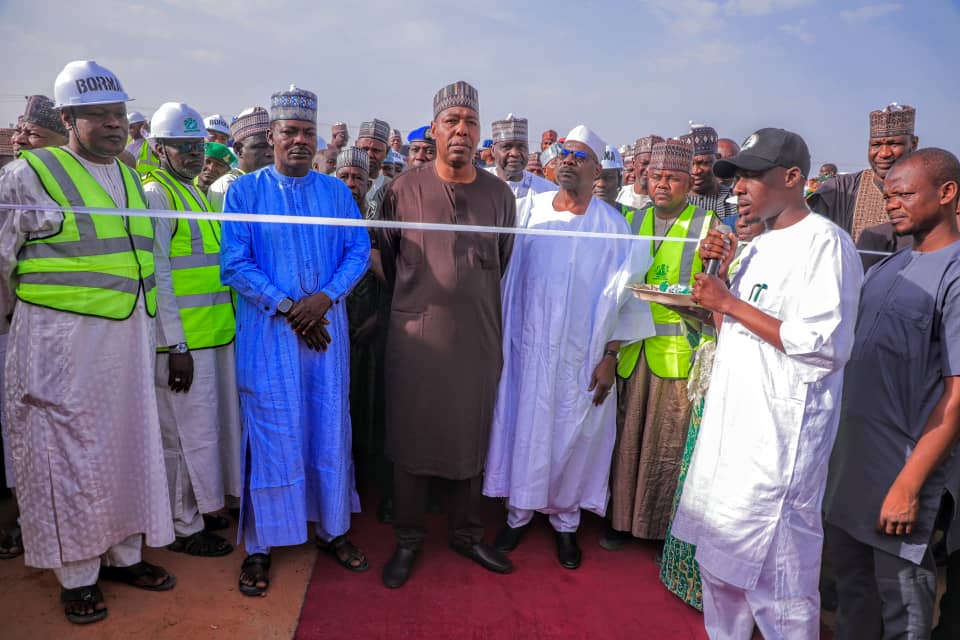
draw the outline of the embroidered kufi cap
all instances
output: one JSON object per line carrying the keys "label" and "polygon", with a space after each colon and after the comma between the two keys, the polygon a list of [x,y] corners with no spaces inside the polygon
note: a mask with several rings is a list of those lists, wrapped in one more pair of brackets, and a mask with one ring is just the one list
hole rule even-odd
{"label": "embroidered kufi cap", "polygon": [[453,107],[465,107],[471,109],[479,114],[479,103],[477,90],[471,85],[464,81],[458,81],[442,88],[435,95],[433,101],[433,114],[435,119],[440,112]]}
{"label": "embroidered kufi cap", "polygon": [[492,138],[494,143],[509,141],[517,141],[528,142],[528,119],[515,117],[512,113],[506,116],[503,120],[494,121],[492,125]]}
{"label": "embroidered kufi cap", "polygon": [[655,144],[663,142],[663,137],[652,134],[647,136],[639,138],[635,141],[634,148],[634,155],[638,155],[644,153],[651,153]]}
{"label": "embroidered kufi cap", "polygon": [[692,145],[694,149],[694,156],[709,155],[717,155],[717,150],[719,137],[715,129],[709,126],[691,123],[689,133],[680,137],[680,139]]}
{"label": "embroidered kufi cap", "polygon": [[313,92],[290,85],[288,90],[275,93],[271,96],[270,122],[281,120],[298,120],[316,123],[318,105],[317,96]]}
{"label": "embroidered kufi cap", "polygon": [[355,147],[348,147],[338,153],[336,161],[336,170],[346,167],[356,167],[361,169],[369,174],[369,159],[367,153]]}
{"label": "embroidered kufi cap", "polygon": [[670,139],[654,144],[651,154],[651,159],[648,170],[666,170],[690,173],[694,154],[693,145],[685,141],[676,139]]}
{"label": "embroidered kufi cap", "polygon": [[906,135],[914,135],[916,115],[916,110],[911,106],[894,103],[888,105],[881,110],[877,110],[870,113],[870,138]]}
{"label": "embroidered kufi cap", "polygon": [[65,137],[69,135],[61,120],[59,111],[54,109],[54,104],[52,100],[46,96],[40,95],[32,95],[27,98],[27,102],[23,116],[23,121],[51,130]]}
{"label": "embroidered kufi cap", "polygon": [[390,130],[390,125],[386,122],[375,118],[371,121],[363,122],[360,126],[358,134],[358,138],[372,138],[381,141],[386,144],[389,142]]}
{"label": "embroidered kufi cap", "polygon": [[243,110],[234,120],[230,126],[231,135],[235,142],[240,142],[249,136],[268,131],[270,124],[270,116],[266,109],[260,106],[256,106]]}

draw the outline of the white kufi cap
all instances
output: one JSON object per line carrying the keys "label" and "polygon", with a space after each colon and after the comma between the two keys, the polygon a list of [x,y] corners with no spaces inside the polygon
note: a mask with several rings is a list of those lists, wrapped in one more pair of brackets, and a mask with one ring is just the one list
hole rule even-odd
{"label": "white kufi cap", "polygon": [[578,125],[569,132],[565,138],[566,142],[574,141],[583,143],[589,147],[594,153],[597,161],[600,162],[604,158],[606,147],[606,143],[594,132],[584,125]]}

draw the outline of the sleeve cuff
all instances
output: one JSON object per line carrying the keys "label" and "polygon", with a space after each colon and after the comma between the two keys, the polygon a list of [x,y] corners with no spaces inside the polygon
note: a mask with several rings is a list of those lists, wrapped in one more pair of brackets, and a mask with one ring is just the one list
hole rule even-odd
{"label": "sleeve cuff", "polygon": [[268,316],[272,316],[276,314],[279,303],[285,298],[289,296],[275,287],[271,286],[261,294],[258,299],[258,307],[261,312]]}

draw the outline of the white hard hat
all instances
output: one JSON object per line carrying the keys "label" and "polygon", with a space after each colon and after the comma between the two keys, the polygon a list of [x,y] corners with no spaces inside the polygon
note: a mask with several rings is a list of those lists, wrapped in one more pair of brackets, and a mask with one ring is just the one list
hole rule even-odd
{"label": "white hard hat", "polygon": [[203,120],[205,129],[218,132],[228,136],[231,135],[229,124],[224,116],[220,114],[213,114]]}
{"label": "white hard hat", "polygon": [[610,145],[606,145],[604,154],[601,163],[602,169],[606,170],[610,169],[623,170],[624,168],[622,158],[617,149]]}
{"label": "white hard hat", "polygon": [[56,78],[54,90],[55,108],[64,108],[72,106],[97,105],[127,102],[131,100],[114,73],[93,61],[73,61],[68,63]]}
{"label": "white hard hat", "polygon": [[151,118],[151,126],[148,139],[204,138],[206,133],[203,127],[203,118],[196,110],[183,103],[167,102],[160,106]]}
{"label": "white hard hat", "polygon": [[128,123],[132,125],[137,123],[146,122],[146,118],[138,111],[131,111],[127,113]]}

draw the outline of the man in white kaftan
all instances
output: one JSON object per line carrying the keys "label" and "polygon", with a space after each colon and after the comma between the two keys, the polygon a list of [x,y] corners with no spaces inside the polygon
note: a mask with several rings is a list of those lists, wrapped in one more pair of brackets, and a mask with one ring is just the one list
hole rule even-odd
{"label": "man in white kaftan", "polygon": [[529,154],[528,129],[528,121],[524,118],[519,118],[510,113],[505,119],[496,121],[492,125],[493,144],[492,149],[494,164],[485,170],[506,181],[517,201],[517,226],[525,226],[532,204],[533,199],[537,194],[557,191],[558,187],[552,182],[525,170]]}
{"label": "man in white kaftan", "polygon": [[[548,514],[558,537],[558,556],[563,567],[575,569],[581,556],[574,537],[583,508],[603,516],[607,507],[610,460],[616,437],[616,396],[609,397],[619,344],[643,339],[655,332],[648,305],[635,299],[626,285],[642,281],[651,260],[648,241],[553,237],[519,236],[503,287],[504,359],[485,473],[484,494],[508,499],[508,525],[497,538],[498,549],[513,550],[536,510]],[[562,191],[537,195],[523,227],[630,235],[630,231],[621,214],[591,194],[605,144],[582,125],[568,134],[557,171]]]}
{"label": "man in white kaftan", "polygon": [[[224,336],[213,345],[197,343],[198,336],[188,336],[181,317],[181,304],[189,298],[175,291],[173,273],[175,261],[189,259],[191,267],[199,267],[198,259],[208,258],[216,268],[203,273],[201,282],[191,282],[194,293],[211,278],[219,285],[219,252],[205,245],[219,243],[219,222],[158,217],[155,223],[154,254],[157,285],[157,345],[170,351],[156,353],[156,390],[176,541],[170,549],[200,556],[214,556],[228,554],[233,548],[221,537],[206,530],[203,516],[223,509],[225,493],[238,498],[241,494],[240,452],[241,436],[239,397],[236,380],[232,311],[227,319],[206,305],[206,325],[212,330],[229,319],[229,329],[221,332]],[[151,135],[162,167],[145,175],[144,188],[151,210],[209,210],[206,200],[192,181],[203,165],[203,134],[184,132],[179,124],[187,117],[202,123],[200,115],[185,105],[166,103],[154,115]],[[199,246],[199,253],[181,258],[171,257],[171,242],[177,230],[189,234],[192,249]],[[177,364],[172,364],[177,356],[192,363],[190,384],[178,379]],[[191,151],[177,149],[179,142],[195,144]],[[218,295],[230,305],[230,291],[220,291]]]}
{"label": "man in white kaftan", "polygon": [[[107,614],[97,584],[98,577],[117,579],[157,591],[173,587],[175,579],[160,568],[141,561],[141,535],[149,546],[164,546],[174,540],[153,378],[155,327],[151,312],[152,264],[141,249],[152,245],[150,220],[129,218],[124,224],[127,247],[135,246],[141,277],[129,279],[128,316],[120,319],[56,308],[85,302],[64,292],[44,305],[27,302],[20,288],[30,271],[25,258],[55,260],[70,248],[55,249],[53,243],[67,225],[63,211],[39,211],[31,207],[77,206],[89,201],[146,208],[138,178],[114,159],[122,150],[126,126],[125,94],[113,74],[94,62],[68,63],[57,82],[57,104],[66,108],[71,124],[69,147],[35,150],[0,171],[0,202],[23,205],[0,217],[0,324],[12,313],[4,380],[5,418],[16,480],[27,566],[54,569],[62,588],[66,616],[74,622],[93,622]],[[75,75],[103,81],[72,100],[68,94]],[[41,170],[63,189],[58,203],[40,181]],[[70,223],[76,230],[91,223],[71,213]],[[77,271],[62,276],[68,288],[84,274]],[[54,275],[29,280],[47,285],[60,274]],[[89,180],[80,189],[70,175]],[[76,245],[91,247],[82,232]],[[112,254],[130,261],[128,250]],[[43,238],[50,242],[25,244]],[[101,555],[111,570],[101,566]]]}
{"label": "man in white kaftan", "polygon": [[[852,240],[836,226],[806,209],[802,197],[804,177],[809,169],[809,152],[800,136],[778,129],[762,129],[748,139],[739,155],[717,162],[714,170],[719,177],[738,176],[734,191],[739,197],[740,216],[763,219],[767,228],[740,256],[740,267],[727,290],[719,278],[698,274],[693,300],[723,315],[711,384],[706,396],[703,421],[673,526],[673,536],[697,546],[696,556],[703,579],[705,625],[711,639],[750,639],[756,622],[765,639],[811,640],[819,637],[819,604],[818,581],[823,537],[821,511],[829,457],[838,426],[844,366],[851,353],[862,269]],[[700,246],[703,259],[733,256],[715,229]]]}

